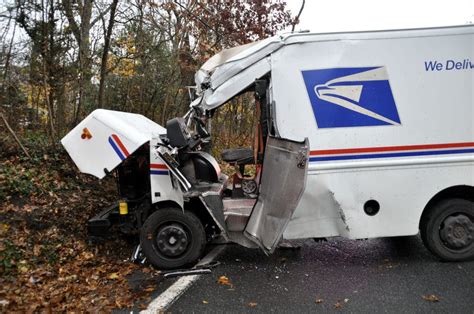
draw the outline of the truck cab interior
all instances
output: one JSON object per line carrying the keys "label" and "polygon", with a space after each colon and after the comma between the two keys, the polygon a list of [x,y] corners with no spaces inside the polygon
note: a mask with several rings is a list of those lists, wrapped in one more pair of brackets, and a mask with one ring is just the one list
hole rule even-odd
{"label": "truck cab interior", "polygon": [[[194,197],[199,196],[214,210],[223,212],[215,215],[221,217],[223,227],[228,232],[242,232],[257,200],[263,161],[267,136],[274,134],[274,130],[271,115],[271,105],[268,100],[267,95],[269,83],[268,79],[259,79],[244,92],[252,91],[255,99],[255,112],[256,118],[253,147],[241,147],[225,149],[220,152],[220,160],[235,169],[230,178],[223,174],[216,159],[208,153],[209,149],[201,149],[208,144],[206,136],[211,136],[207,131],[203,122],[212,117],[215,112],[203,113],[196,108],[194,112],[184,118],[175,118],[168,121],[166,126],[167,135],[165,139],[168,145],[178,148],[179,169],[193,186],[185,195]],[[252,167],[255,171],[247,171]],[[205,119],[201,119],[204,114]]]}

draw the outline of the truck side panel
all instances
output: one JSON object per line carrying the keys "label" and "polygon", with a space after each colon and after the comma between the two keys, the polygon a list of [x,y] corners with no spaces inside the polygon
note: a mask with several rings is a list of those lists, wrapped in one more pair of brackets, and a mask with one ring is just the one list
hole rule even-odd
{"label": "truck side panel", "polygon": [[[373,38],[318,41],[290,44],[272,54],[272,90],[276,108],[276,123],[281,136],[298,140],[309,136],[311,151],[308,181],[305,193],[284,235],[288,238],[319,237],[341,235],[353,238],[406,235],[417,233],[420,216],[428,201],[441,190],[456,185],[474,185],[474,92],[474,34],[463,31],[458,34],[454,28],[451,34],[437,35],[437,30],[427,30],[415,37],[383,38],[383,33],[374,33]],[[364,203],[371,199],[378,200],[381,212],[374,216],[369,216],[363,211]]]}

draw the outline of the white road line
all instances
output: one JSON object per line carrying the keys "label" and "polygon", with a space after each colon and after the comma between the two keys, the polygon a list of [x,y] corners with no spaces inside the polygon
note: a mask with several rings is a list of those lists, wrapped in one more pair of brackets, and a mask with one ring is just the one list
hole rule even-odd
{"label": "white road line", "polygon": [[[156,298],[148,305],[147,309],[140,312],[140,314],[148,314],[161,313],[165,311],[197,281],[202,275],[190,275],[188,276],[184,276],[180,278],[174,283],[165,291]],[[224,245],[218,245],[197,264],[197,266],[205,265],[211,262],[223,251],[226,246]]]}

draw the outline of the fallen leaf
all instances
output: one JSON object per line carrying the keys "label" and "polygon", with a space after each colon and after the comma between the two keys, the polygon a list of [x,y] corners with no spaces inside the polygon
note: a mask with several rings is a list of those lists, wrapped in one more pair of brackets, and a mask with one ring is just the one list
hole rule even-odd
{"label": "fallen leaf", "polygon": [[317,304],[321,304],[323,301],[323,299],[316,299],[315,302]]}
{"label": "fallen leaf", "polygon": [[35,284],[39,281],[37,279],[32,276],[31,275],[28,281],[32,284]]}
{"label": "fallen leaf", "polygon": [[434,302],[439,302],[439,298],[436,295],[432,294],[433,295],[422,296],[422,297],[425,301]]}
{"label": "fallen leaf", "polygon": [[28,267],[25,265],[20,265],[18,268],[18,270],[22,273],[26,273],[28,271]]}
{"label": "fallen leaf", "polygon": [[1,226],[0,230],[2,233],[6,233],[9,229],[9,225],[7,224],[2,224],[2,228]]}
{"label": "fallen leaf", "polygon": [[110,274],[109,274],[107,278],[113,280],[118,279],[119,277],[118,273],[112,273]]}
{"label": "fallen leaf", "polygon": [[334,304],[335,309],[339,309],[342,308],[342,305],[339,301]]}
{"label": "fallen leaf", "polygon": [[249,302],[248,305],[249,307],[253,307],[252,308],[257,306],[257,303],[253,302]]}
{"label": "fallen leaf", "polygon": [[35,256],[39,256],[41,252],[42,246],[43,245],[34,245],[33,249],[33,253]]}
{"label": "fallen leaf", "polygon": [[84,259],[85,260],[89,260],[93,258],[94,258],[94,254],[90,252],[84,252],[83,251],[82,256]]}
{"label": "fallen leaf", "polygon": [[217,283],[223,285],[231,286],[231,287],[233,286],[228,277],[224,276],[220,276],[218,279]]}

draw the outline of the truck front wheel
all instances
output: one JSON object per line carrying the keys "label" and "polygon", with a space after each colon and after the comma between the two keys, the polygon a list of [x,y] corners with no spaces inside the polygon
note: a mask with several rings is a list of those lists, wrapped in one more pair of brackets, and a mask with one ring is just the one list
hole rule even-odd
{"label": "truck front wheel", "polygon": [[191,212],[173,208],[167,208],[158,210],[148,217],[141,229],[140,234],[140,243],[144,254],[148,261],[155,267],[159,269],[174,269],[183,267],[194,264],[202,255],[206,244],[206,236],[204,228],[201,222],[196,215]]}
{"label": "truck front wheel", "polygon": [[422,239],[426,247],[435,255],[443,261],[462,261],[474,259],[474,202],[462,199],[448,199],[439,202],[429,209],[427,213],[423,215],[420,226],[420,231]]}

